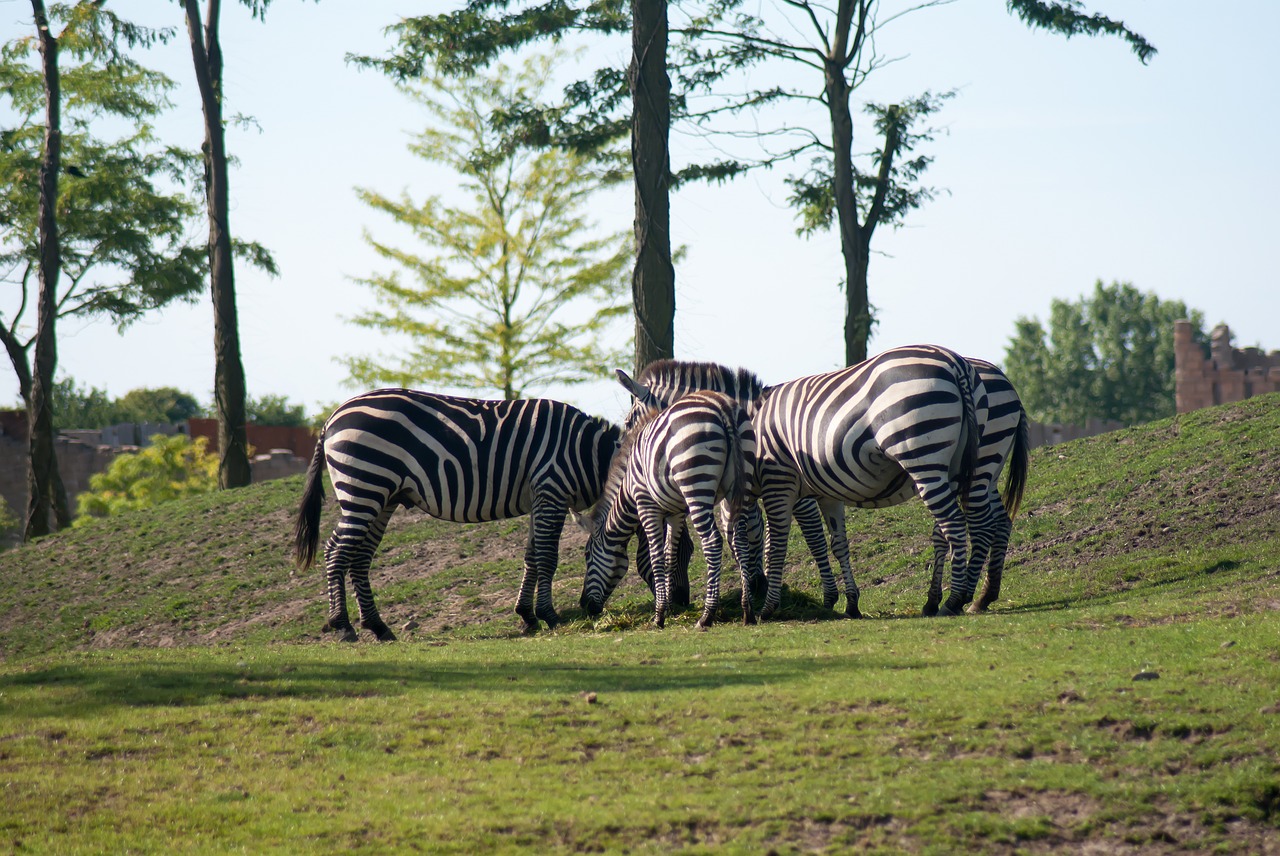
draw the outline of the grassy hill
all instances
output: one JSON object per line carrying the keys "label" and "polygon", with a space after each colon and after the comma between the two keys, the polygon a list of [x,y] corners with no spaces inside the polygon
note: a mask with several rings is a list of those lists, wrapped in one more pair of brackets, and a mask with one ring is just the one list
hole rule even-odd
{"label": "grassy hill", "polygon": [[0,554],[0,792],[0,851],[76,853],[318,852],[323,851],[734,853],[1139,853],[1280,852],[1280,396],[1271,396],[1034,452],[1028,496],[1016,527],[1002,598],[988,615],[922,620],[929,524],[920,506],[849,515],[865,621],[845,621],[820,608],[814,569],[797,537],[790,548],[783,619],[747,629],[730,623],[694,633],[695,609],[650,629],[650,599],[633,575],[597,623],[578,614],[582,536],[568,534],[554,598],[568,622],[553,632],[519,638],[513,609],[526,522],[460,527],[401,513],[374,565],[374,591],[401,644],[314,644],[326,610],[321,572],[294,573],[287,554],[299,480],[273,482],[113,519]]}
{"label": "grassy hill", "polygon": [[[1178,592],[1186,612],[1226,612],[1276,608],[1280,548],[1280,396],[1268,396],[1034,452],[1024,512],[1016,523],[998,612],[1131,601],[1135,617],[1149,610],[1144,592]],[[295,571],[290,558],[293,515],[302,490],[299,476],[120,516],[0,554],[0,601],[8,606],[0,637],[0,657],[91,647],[163,646],[195,643],[318,639],[326,608],[322,569]],[[427,636],[503,637],[516,634],[514,610],[528,520],[462,525],[432,520],[412,510],[397,513],[373,566],[372,581],[383,617],[405,639]],[[865,613],[879,617],[917,615],[925,594],[929,523],[921,503],[849,515],[850,540]],[[812,561],[798,536],[788,551],[784,618],[826,618]],[[583,571],[582,534],[567,523],[554,599],[573,631],[590,627],[576,607]],[[644,620],[651,598],[632,573],[614,597],[600,628],[629,627]],[[725,592],[724,620],[734,621],[736,591]],[[332,529],[335,509],[330,497],[321,531]],[[696,597],[703,568],[699,555],[692,573]]]}

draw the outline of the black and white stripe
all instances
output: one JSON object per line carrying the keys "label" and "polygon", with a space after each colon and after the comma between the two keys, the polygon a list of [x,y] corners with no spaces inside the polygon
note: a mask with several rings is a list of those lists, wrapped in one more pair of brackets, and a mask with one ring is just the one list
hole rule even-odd
{"label": "black and white stripe", "polygon": [[[621,370],[616,372],[619,381],[633,396],[633,403],[623,423],[627,429],[652,409],[663,409],[684,395],[697,391],[707,390],[722,393],[737,402],[751,416],[766,388],[757,375],[745,369],[727,367],[716,363],[672,360],[659,360],[646,365],[634,380]],[[749,572],[753,594],[762,594],[764,590],[763,559],[763,525],[757,505],[753,501],[744,510],[744,516],[731,539],[735,559],[741,568]],[[671,587],[671,602],[676,606],[684,606],[690,603],[689,565],[692,555],[692,542],[686,530],[679,540],[677,552],[668,558],[667,569]],[[637,551],[637,570],[650,589],[654,589],[647,547],[642,540]]]}
{"label": "black and white stripe", "polygon": [[[1028,420],[1018,394],[1006,375],[995,365],[985,360],[967,358],[978,374],[978,383],[973,392],[979,433],[978,461],[965,507],[969,541],[969,561],[964,574],[966,591],[973,592],[985,565],[988,580],[975,608],[983,611],[998,598],[1012,524],[1025,488],[1029,463]],[[800,500],[794,510],[794,516],[816,561],[827,607],[833,606],[839,597],[830,562],[822,512],[814,500]],[[934,549],[929,590],[923,615],[936,615],[941,604],[943,572],[950,548],[940,527],[935,524],[932,537]],[[846,583],[851,577],[847,553],[838,557]],[[830,529],[844,529],[844,513],[827,522]],[[1008,464],[1003,498],[998,489],[999,476]]]}
{"label": "black and white stripe", "polygon": [[[626,571],[628,541],[639,530],[652,560],[655,597],[655,624],[663,626],[669,604],[668,559],[688,521],[699,535],[707,565],[707,580],[703,613],[696,626],[706,628],[714,622],[719,601],[722,538],[716,522],[715,506],[719,501],[727,507],[731,529],[740,507],[749,499],[755,453],[755,438],[747,412],[733,399],[719,392],[701,391],[682,397],[664,410],[650,410],[646,416],[636,418],[613,465],[601,500],[592,513],[581,604],[591,614],[596,616]],[[743,597],[744,621],[752,621],[749,593],[744,580]]]}
{"label": "black and white stripe", "polygon": [[766,553],[768,592],[761,617],[768,617],[778,607],[787,538],[796,502],[813,497],[832,526],[832,546],[844,569],[848,615],[857,616],[858,591],[848,567],[848,546],[843,524],[844,507],[885,508],[918,495],[928,508],[953,559],[951,594],[942,612],[957,612],[967,579],[967,523],[963,506],[968,500],[978,460],[978,413],[975,405],[976,371],[967,361],[952,351],[929,344],[892,349],[853,367],[770,386],[753,416],[758,445],[758,486],[766,517]]}
{"label": "black and white stripe", "polygon": [[517,610],[526,631],[536,630],[539,618],[553,626],[559,620],[551,602],[551,585],[558,562],[559,541],[567,509],[586,510],[598,500],[620,438],[620,428],[561,402],[543,399],[507,401],[476,400],[405,389],[382,389],[359,395],[340,406],[325,424],[310,465],[295,530],[295,558],[304,569],[315,559],[323,497],[322,468],[326,463],[340,510],[340,520],[324,547],[329,600],[328,629],[339,631],[348,641],[357,638],[347,614],[344,578],[349,574],[357,600],[362,625],[382,640],[395,639],[375,608],[368,575],[370,564],[396,506],[415,506],[433,517],[456,522],[477,522],[532,515]]}

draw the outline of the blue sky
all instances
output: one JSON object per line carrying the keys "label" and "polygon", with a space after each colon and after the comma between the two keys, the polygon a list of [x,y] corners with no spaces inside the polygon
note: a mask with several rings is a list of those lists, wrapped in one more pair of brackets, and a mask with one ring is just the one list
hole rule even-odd
{"label": "blue sky", "polygon": [[[1228,322],[1241,344],[1280,350],[1280,275],[1276,275],[1280,134],[1280,56],[1270,43],[1280,28],[1280,3],[1264,0],[1207,5],[1186,0],[1090,0],[1088,8],[1125,21],[1160,50],[1146,67],[1117,39],[1064,39],[1026,29],[996,0],[961,0],[904,17],[881,35],[880,52],[900,59],[877,74],[863,96],[882,102],[955,87],[960,92],[935,119],[945,132],[924,150],[936,158],[925,179],[943,192],[899,229],[876,234],[870,294],[880,320],[870,350],[929,341],[1000,362],[1017,316],[1047,316],[1053,298],[1078,299],[1098,281],[1123,281],[1202,311],[1208,324]],[[346,52],[382,53],[390,44],[381,31],[400,17],[442,4],[276,0],[263,23],[251,20],[240,5],[226,2],[222,21],[229,111],[255,116],[261,130],[234,130],[228,144],[240,161],[231,178],[232,231],[272,248],[282,272],[275,281],[243,267],[237,273],[242,345],[250,395],[283,394],[312,413],[354,394],[335,356],[383,352],[388,341],[342,320],[369,305],[369,294],[350,280],[385,268],[361,239],[363,229],[394,236],[392,224],[356,201],[357,185],[387,194],[447,192],[448,177],[409,155],[404,144],[426,117],[384,78],[346,65]],[[843,356],[840,246],[834,234],[797,238],[782,169],[722,186],[683,189],[672,197],[673,240],[687,249],[677,269],[677,357],[746,366],[770,383],[836,368]],[[170,308],[118,334],[108,322],[62,324],[59,345],[60,373],[117,396],[137,387],[177,386],[209,403],[213,381],[212,317],[205,300],[199,306]],[[178,106],[160,128],[167,140],[196,149],[202,129],[184,33],[144,61],[183,83]],[[619,418],[628,400],[620,387],[608,382],[542,391],[608,417]],[[593,209],[602,229],[623,231],[632,225],[631,197],[625,189],[600,198]],[[151,23],[182,24],[178,5],[132,0],[111,7]],[[6,41],[29,28],[29,3],[0,1],[0,38]],[[677,133],[672,142],[676,161],[698,155],[704,141]],[[9,369],[0,373],[0,402],[18,399]],[[626,44],[596,45],[599,56],[622,57]]]}

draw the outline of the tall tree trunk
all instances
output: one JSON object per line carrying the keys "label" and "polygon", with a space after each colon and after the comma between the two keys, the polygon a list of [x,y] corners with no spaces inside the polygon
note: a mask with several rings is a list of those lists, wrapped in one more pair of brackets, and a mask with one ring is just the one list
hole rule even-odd
{"label": "tall tree trunk", "polygon": [[834,199],[845,271],[844,282],[846,299],[844,335],[846,365],[853,365],[866,359],[871,323],[867,281],[867,252],[858,218],[852,159],[853,126],[849,103],[850,92],[842,64],[829,59],[826,64],[825,92],[832,126]]}
{"label": "tall tree trunk", "polygon": [[635,368],[637,372],[651,361],[674,357],[674,333],[675,293],[670,234],[669,175],[670,81],[667,72],[667,47],[668,41],[667,0],[633,0],[633,54],[629,77],[633,102],[632,145],[636,211],[635,220],[636,258],[632,282],[635,319]]}
{"label": "tall tree trunk", "polygon": [[209,0],[205,25],[201,27],[197,0],[185,0],[186,21],[205,122],[205,140],[204,144],[206,192],[209,217],[209,251],[212,301],[215,320],[215,400],[217,412],[220,462],[219,469],[219,488],[247,486],[251,482],[246,425],[246,386],[239,341],[229,216],[228,170],[221,102],[222,60],[219,37],[220,0]]}
{"label": "tall tree trunk", "polygon": [[60,250],[56,214],[57,191],[61,149],[60,114],[60,84],[57,40],[51,31],[43,0],[31,0],[38,36],[46,103],[46,118],[43,157],[39,177],[39,288],[34,372],[31,377],[28,404],[29,445],[28,492],[24,537],[28,539],[49,534],[51,513],[59,529],[70,524],[69,508],[57,469],[51,398],[57,356],[56,341],[57,289],[60,270]]}

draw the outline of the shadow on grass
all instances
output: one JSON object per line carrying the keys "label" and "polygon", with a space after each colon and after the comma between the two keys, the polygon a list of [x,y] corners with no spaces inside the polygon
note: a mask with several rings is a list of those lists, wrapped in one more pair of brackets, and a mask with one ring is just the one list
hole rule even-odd
{"label": "shadow on grass", "polygon": [[1000,611],[1010,613],[1032,613],[1090,606],[1103,606],[1130,599],[1145,592],[1159,592],[1181,585],[1203,580],[1216,574],[1238,570],[1243,567],[1243,563],[1228,558],[1211,563],[1199,569],[1172,576],[1166,576],[1156,580],[1139,580],[1128,584],[1118,579],[1110,590],[1077,598],[1063,597],[1040,601],[1026,602]]}
{"label": "shadow on grass", "polygon": [[[66,664],[0,677],[0,716],[93,716],[117,707],[183,707],[247,701],[395,697],[424,691],[466,694],[574,695],[585,691],[613,694],[715,689],[737,686],[766,686],[804,680],[831,678],[832,662],[805,658],[762,657],[752,661],[747,653],[725,661],[631,663],[469,662],[434,665],[429,661],[430,648],[423,648],[423,661],[404,663],[358,661],[341,663],[307,657],[307,650],[298,648],[299,657],[270,664],[193,663],[189,656],[176,656],[166,663],[163,653],[143,662]],[[841,663],[840,669],[909,670],[935,667],[924,660],[871,656]]]}

